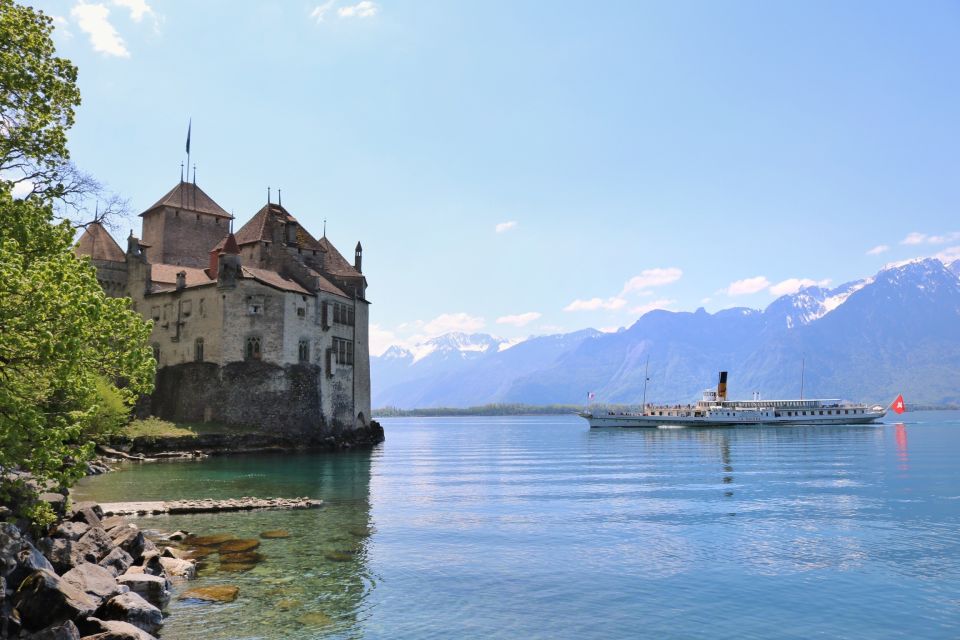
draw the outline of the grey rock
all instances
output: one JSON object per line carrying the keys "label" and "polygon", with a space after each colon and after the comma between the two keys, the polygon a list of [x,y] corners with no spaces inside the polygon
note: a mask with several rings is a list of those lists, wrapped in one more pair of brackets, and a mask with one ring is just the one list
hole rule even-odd
{"label": "grey rock", "polygon": [[97,503],[91,502],[82,502],[75,505],[72,510],[71,520],[85,523],[93,527],[99,527],[104,515],[103,511]]}
{"label": "grey rock", "polygon": [[0,523],[0,576],[5,577],[14,571],[17,566],[17,556],[21,547],[21,532],[15,525],[8,523]]}
{"label": "grey rock", "polygon": [[74,522],[68,521],[62,523],[57,526],[52,535],[55,538],[61,538],[71,540],[79,540],[89,530],[90,526],[82,522]]}
{"label": "grey rock", "polygon": [[133,564],[134,560],[126,551],[118,547],[114,547],[105,557],[100,560],[99,565],[108,569],[115,576],[123,575]]}
{"label": "grey rock", "polygon": [[164,607],[169,602],[170,596],[170,585],[166,578],[143,573],[144,574],[134,574],[128,573],[117,577],[118,583],[129,587],[131,591],[138,593],[142,596],[149,602],[160,608]]}
{"label": "grey rock", "polygon": [[115,528],[129,524],[128,520],[122,516],[110,516],[103,519],[100,525],[109,533]]}
{"label": "grey rock", "polygon": [[55,574],[54,568],[42,553],[26,540],[21,540],[21,549],[17,555],[17,567],[8,577],[8,582],[13,589],[16,589],[23,580],[29,575],[38,570],[46,570]]}
{"label": "grey rock", "polygon": [[96,601],[98,605],[104,601],[116,595],[126,592],[130,589],[117,583],[115,575],[108,569],[98,565],[87,563],[82,563],[64,574],[61,579],[79,590],[84,592]]}
{"label": "grey rock", "polygon": [[60,493],[52,492],[44,492],[39,495],[39,500],[46,503],[51,506],[56,513],[62,515],[65,509],[66,503],[66,496]]}
{"label": "grey rock", "polygon": [[83,636],[83,640],[157,640],[154,636],[147,632],[129,623],[120,621],[110,620],[102,620],[95,618],[89,618],[86,622],[85,631],[91,634]]}
{"label": "grey rock", "polygon": [[148,602],[137,593],[131,592],[115,596],[107,601],[98,611],[98,616],[105,620],[119,620],[127,622],[149,633],[155,633],[163,626],[163,617],[160,609]]}
{"label": "grey rock", "polygon": [[41,570],[30,575],[22,582],[13,599],[14,605],[25,628],[34,631],[42,629],[52,623],[62,622],[92,615],[98,605],[91,597],[59,578],[56,574]]}
{"label": "grey rock", "polygon": [[36,633],[26,636],[26,640],[80,640],[79,628],[70,620],[61,623],[52,625]]}
{"label": "grey rock", "polygon": [[78,542],[72,540],[61,538],[42,538],[38,543],[38,547],[46,559],[51,563],[54,568],[56,573],[62,574],[71,569],[75,564],[73,559],[74,555],[74,549]]}
{"label": "grey rock", "polygon": [[159,561],[163,568],[164,572],[169,578],[192,579],[196,576],[196,570],[195,563],[188,560],[169,557],[160,557]]}
{"label": "grey rock", "polygon": [[189,534],[186,532],[179,530],[167,536],[170,541],[181,541],[185,539]]}
{"label": "grey rock", "polygon": [[115,545],[107,533],[100,526],[96,526],[91,528],[77,541],[74,553],[74,565],[78,564],[81,560],[95,564],[108,555]]}
{"label": "grey rock", "polygon": [[147,540],[137,526],[131,523],[113,528],[109,534],[114,544],[122,548],[134,558],[134,561],[138,561],[142,556],[147,547]]}
{"label": "grey rock", "polygon": [[161,557],[172,558],[183,560],[188,559],[188,552],[184,550],[178,548],[172,547],[164,547],[161,553]]}

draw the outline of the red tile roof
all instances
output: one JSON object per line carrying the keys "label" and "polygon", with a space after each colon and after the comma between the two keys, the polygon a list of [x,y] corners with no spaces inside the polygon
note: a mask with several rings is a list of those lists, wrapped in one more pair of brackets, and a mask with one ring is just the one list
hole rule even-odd
{"label": "red tile roof", "polygon": [[349,298],[349,296],[339,288],[319,273],[312,269],[306,269],[310,275],[314,276],[317,280],[318,289],[322,291],[347,298]]}
{"label": "red tile roof", "polygon": [[90,223],[74,247],[75,254],[79,256],[88,256],[94,260],[98,260],[118,262],[125,262],[125,253],[103,226],[99,223]]}
{"label": "red tile roof", "polygon": [[309,250],[322,250],[319,242],[284,208],[280,205],[272,203],[261,208],[236,234],[236,240],[239,245],[248,244],[263,241],[273,241],[273,227],[279,223],[291,223],[297,225],[297,241],[301,248]]}
{"label": "red tile roof", "polygon": [[306,295],[313,295],[308,291],[292,279],[285,278],[276,272],[267,270],[243,266],[242,269],[244,277],[254,279],[264,284],[280,290],[289,291]]}
{"label": "red tile roof", "polygon": [[205,269],[160,263],[152,264],[151,275],[151,281],[165,289],[165,285],[171,285],[175,287],[177,273],[182,271],[186,273],[186,287],[191,287],[214,283],[217,281],[208,277]]}
{"label": "red tile roof", "polygon": [[353,266],[345,259],[325,236],[319,241],[319,245],[326,251],[325,270],[336,276],[347,277],[362,277],[361,273],[355,270]]}
{"label": "red tile roof", "polygon": [[186,182],[180,182],[158,201],[144,212],[140,216],[160,207],[167,206],[178,208],[187,211],[192,211],[229,219],[234,217],[227,212],[199,187],[192,183]]}

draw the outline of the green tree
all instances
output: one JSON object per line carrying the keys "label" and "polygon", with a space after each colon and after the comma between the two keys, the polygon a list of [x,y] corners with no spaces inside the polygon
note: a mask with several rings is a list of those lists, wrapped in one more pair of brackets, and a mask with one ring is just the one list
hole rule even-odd
{"label": "green tree", "polygon": [[91,455],[92,445],[83,435],[96,429],[98,419],[107,408],[98,387],[105,380],[117,381],[117,392],[128,406],[151,388],[155,363],[148,342],[151,326],[130,308],[130,300],[106,297],[96,280],[94,267],[75,257],[72,251],[73,229],[68,222],[53,224],[51,205],[27,200],[15,200],[6,192],[0,194],[0,468],[20,467],[41,479],[50,479],[65,487],[82,474],[83,464]]}
{"label": "green tree", "polygon": [[80,93],[76,85],[77,69],[70,61],[56,56],[51,36],[53,29],[52,19],[41,12],[16,4],[11,0],[0,0],[0,176],[12,183],[27,181],[36,194],[51,197],[61,197],[78,186],[76,182],[78,174],[69,163],[67,147],[67,130],[73,125],[75,108],[80,104]]}
{"label": "green tree", "polygon": [[[151,391],[155,363],[148,342],[151,326],[130,308],[130,300],[107,297],[97,282],[93,266],[73,254],[74,227],[55,216],[54,205],[70,195],[71,170],[65,138],[80,100],[75,68],[69,61],[55,56],[50,18],[7,0],[0,0],[0,471],[17,468],[30,472],[37,479],[68,487],[81,473],[92,452],[91,435],[103,429],[105,417],[117,414],[116,399],[129,407],[140,394]],[[25,179],[35,186],[29,197],[17,200],[10,195],[15,184]]]}

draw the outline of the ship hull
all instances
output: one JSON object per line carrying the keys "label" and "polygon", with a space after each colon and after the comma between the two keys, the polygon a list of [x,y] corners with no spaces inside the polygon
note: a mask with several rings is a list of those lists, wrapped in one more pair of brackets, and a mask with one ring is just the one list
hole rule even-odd
{"label": "ship hull", "polygon": [[884,417],[887,412],[881,411],[855,415],[794,417],[754,416],[743,415],[734,417],[711,416],[703,417],[692,417],[616,414],[602,414],[594,415],[590,411],[577,414],[587,420],[591,428],[609,428],[613,427],[628,428],[690,427],[727,427],[751,425],[756,426],[838,425],[859,425],[872,423]]}

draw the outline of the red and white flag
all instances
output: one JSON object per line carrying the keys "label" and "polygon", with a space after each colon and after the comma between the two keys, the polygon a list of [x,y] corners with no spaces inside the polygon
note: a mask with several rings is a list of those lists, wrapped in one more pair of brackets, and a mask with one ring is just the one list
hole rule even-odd
{"label": "red and white flag", "polygon": [[891,405],[892,409],[895,413],[900,414],[904,413],[906,410],[902,394],[900,394]]}
{"label": "red and white flag", "polygon": [[588,392],[588,400],[592,401],[595,397],[595,393],[593,392]]}

